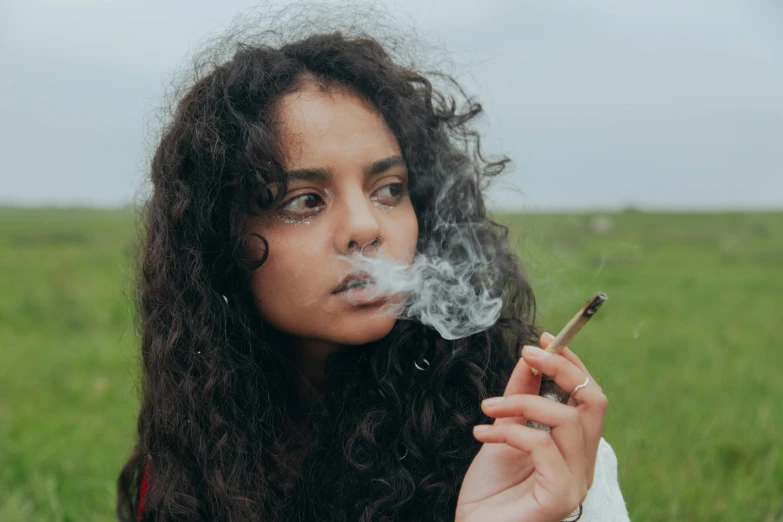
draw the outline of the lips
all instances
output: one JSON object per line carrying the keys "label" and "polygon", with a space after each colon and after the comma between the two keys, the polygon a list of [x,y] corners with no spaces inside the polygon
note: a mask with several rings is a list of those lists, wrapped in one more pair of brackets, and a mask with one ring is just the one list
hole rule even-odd
{"label": "lips", "polygon": [[356,271],[347,275],[336,289],[331,293],[335,294],[355,288],[362,288],[374,283],[375,281],[368,272],[362,271]]}

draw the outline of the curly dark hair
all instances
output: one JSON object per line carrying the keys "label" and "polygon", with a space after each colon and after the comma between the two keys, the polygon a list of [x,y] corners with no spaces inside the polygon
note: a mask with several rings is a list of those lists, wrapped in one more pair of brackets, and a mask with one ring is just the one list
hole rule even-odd
{"label": "curly dark hair", "polygon": [[[152,192],[145,206],[138,295],[141,335],[142,397],[136,446],[118,478],[117,517],[123,521],[237,521],[324,520],[352,522],[406,520],[431,522],[452,520],[462,479],[481,444],[471,435],[474,424],[490,422],[480,409],[480,399],[501,394],[518,358],[518,347],[537,341],[534,298],[520,262],[507,243],[507,228],[489,219],[482,194],[491,179],[507,167],[508,158],[491,161],[482,156],[474,119],[483,110],[449,74],[421,72],[394,59],[379,39],[347,25],[342,31],[319,32],[271,45],[251,36],[232,44],[230,60],[204,59],[165,127],[151,163]],[[286,348],[254,309],[248,275],[267,258],[251,258],[248,235],[244,225],[254,203],[268,210],[286,191],[272,195],[268,184],[285,182],[269,118],[273,102],[308,81],[348,87],[374,105],[397,137],[410,174],[409,192],[419,225],[418,249],[447,244],[462,224],[471,226],[482,247],[493,254],[494,294],[504,297],[500,319],[487,330],[450,342],[419,322],[398,320],[388,336],[357,349],[332,354],[327,361],[321,401],[305,413],[310,430],[304,452],[280,446],[291,401],[291,367],[281,355]],[[146,465],[150,472],[144,512],[137,513],[140,478]],[[449,185],[448,205],[437,203],[445,185]],[[423,372],[413,366],[424,357],[431,363]]]}

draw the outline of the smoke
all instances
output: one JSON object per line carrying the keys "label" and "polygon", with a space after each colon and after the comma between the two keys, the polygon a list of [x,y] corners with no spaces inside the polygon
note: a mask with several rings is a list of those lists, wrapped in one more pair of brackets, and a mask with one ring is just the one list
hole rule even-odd
{"label": "smoke", "polygon": [[486,286],[482,285],[477,289],[472,282],[472,277],[476,272],[477,260],[455,263],[443,257],[430,257],[418,253],[411,264],[407,265],[389,257],[381,255],[371,257],[356,253],[351,256],[343,256],[342,259],[350,261],[356,269],[366,270],[376,282],[367,288],[369,297],[404,295],[403,302],[387,305],[381,308],[380,314],[399,314],[399,318],[416,320],[437,330],[442,337],[449,340],[461,338],[487,329],[496,322],[500,314],[502,298],[492,297]]}
{"label": "smoke", "polygon": [[[368,271],[375,283],[365,289],[367,297],[386,296],[402,296],[401,300],[386,305],[380,309],[379,315],[397,315],[402,319],[416,320],[437,330],[444,339],[453,340],[486,330],[499,319],[503,301],[491,291],[498,287],[498,275],[492,264],[493,254],[481,240],[482,223],[449,223],[442,217],[445,213],[437,212],[438,222],[424,252],[417,252],[410,264],[404,263],[385,254],[382,247],[372,257],[357,251],[349,256],[340,256],[341,260],[347,261],[357,270]],[[456,184],[452,182],[442,189],[435,206],[440,210],[447,201],[451,205],[465,202],[455,194]]]}

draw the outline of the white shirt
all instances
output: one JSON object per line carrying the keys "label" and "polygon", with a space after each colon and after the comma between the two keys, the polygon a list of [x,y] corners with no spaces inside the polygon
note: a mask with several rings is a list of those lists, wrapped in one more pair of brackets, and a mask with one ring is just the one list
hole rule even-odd
{"label": "white shirt", "polygon": [[606,440],[601,438],[598,449],[593,483],[583,504],[583,513],[578,522],[631,522],[618,482],[617,467],[617,461],[614,451]]}

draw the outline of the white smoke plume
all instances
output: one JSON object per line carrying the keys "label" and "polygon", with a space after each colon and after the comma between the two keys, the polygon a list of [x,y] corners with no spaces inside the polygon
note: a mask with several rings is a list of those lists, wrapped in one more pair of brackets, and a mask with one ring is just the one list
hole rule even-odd
{"label": "white smoke plume", "polygon": [[350,262],[355,269],[368,271],[375,283],[366,289],[371,296],[405,294],[402,304],[390,304],[379,309],[381,315],[396,314],[402,319],[416,320],[437,330],[444,339],[454,340],[488,329],[498,320],[502,306],[502,299],[489,293],[496,285],[498,275],[492,267],[492,251],[488,251],[488,245],[482,245],[479,232],[482,224],[452,222],[444,218],[446,205],[453,204],[473,205],[468,199],[458,197],[460,190],[453,177],[441,190],[435,205],[438,223],[435,227],[435,235],[444,239],[440,241],[430,240],[425,252],[417,252],[411,264],[405,264],[384,254],[382,248],[372,257],[356,251],[352,256],[341,256],[340,259]]}
{"label": "white smoke plume", "polygon": [[340,258],[350,262],[358,269],[367,271],[376,282],[367,289],[372,296],[406,294],[401,305],[388,305],[380,309],[381,314],[397,313],[401,319],[417,320],[437,330],[444,339],[458,339],[487,329],[496,322],[500,314],[503,299],[491,296],[485,286],[477,290],[470,280],[479,265],[479,259],[471,259],[457,264],[443,257],[430,257],[418,253],[411,264],[407,265],[383,255],[371,256],[356,253]]}

